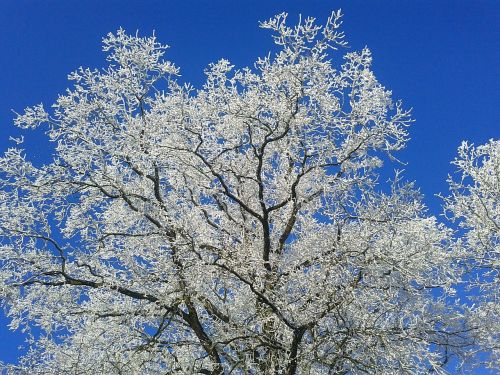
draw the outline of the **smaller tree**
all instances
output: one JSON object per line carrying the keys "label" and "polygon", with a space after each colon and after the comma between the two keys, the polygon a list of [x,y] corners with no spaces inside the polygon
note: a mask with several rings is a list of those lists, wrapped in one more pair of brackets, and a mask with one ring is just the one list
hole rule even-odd
{"label": "smaller tree", "polygon": [[445,199],[445,210],[450,219],[459,223],[460,228],[465,231],[463,238],[464,251],[464,260],[468,273],[466,281],[467,289],[474,304],[468,311],[469,318],[476,331],[477,339],[483,349],[488,348],[491,355],[485,365],[493,367],[498,365],[499,355],[500,329],[499,318],[500,314],[499,295],[500,286],[499,279],[500,231],[500,140],[491,140],[486,144],[476,147],[464,141],[458,150],[458,157],[451,163],[457,166],[461,177],[456,182],[451,176],[448,180],[450,185],[451,195]]}

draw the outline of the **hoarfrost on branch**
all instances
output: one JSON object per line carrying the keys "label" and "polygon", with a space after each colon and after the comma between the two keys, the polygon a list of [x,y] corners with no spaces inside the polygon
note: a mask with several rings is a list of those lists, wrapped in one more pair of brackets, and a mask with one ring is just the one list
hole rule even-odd
{"label": "hoarfrost on branch", "polygon": [[[279,51],[257,60],[253,68],[237,69],[224,59],[208,66],[202,89],[177,83],[178,67],[163,59],[166,48],[151,37],[129,36],[121,29],[103,39],[109,65],[105,70],[79,69],[68,77],[74,84],[47,112],[42,105],[29,108],[15,120],[20,128],[44,127],[55,148],[52,162],[39,168],[29,162],[23,150],[11,147],[0,160],[0,295],[13,327],[32,332],[31,348],[18,366],[5,366],[12,373],[56,374],[359,374],[444,373],[449,366],[472,366],[485,359],[494,368],[497,304],[499,155],[498,141],[476,148],[464,144],[455,163],[464,173],[464,179],[451,183],[452,193],[445,201],[447,213],[460,222],[466,234],[461,240],[435,218],[428,215],[417,190],[397,173],[388,186],[378,184],[379,168],[407,143],[410,114],[377,80],[371,70],[372,55],[367,48],[338,57],[345,43],[338,11],[321,27],[312,18],[302,19],[296,27],[287,26],[285,13],[260,24],[273,32]],[[473,304],[459,301],[454,289],[465,284],[483,291]]]}

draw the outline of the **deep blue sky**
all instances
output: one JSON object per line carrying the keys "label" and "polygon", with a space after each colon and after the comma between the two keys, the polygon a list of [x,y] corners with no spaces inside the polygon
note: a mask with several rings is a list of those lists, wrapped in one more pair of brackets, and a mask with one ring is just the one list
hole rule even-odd
{"label": "deep blue sky", "polygon": [[[159,40],[170,45],[167,57],[181,68],[182,80],[199,86],[204,78],[203,70],[209,63],[225,57],[238,67],[251,65],[256,57],[265,55],[273,46],[267,30],[258,29],[258,22],[283,11],[290,13],[290,22],[295,21],[299,14],[315,16],[322,22],[335,9],[342,8],[344,15],[344,27],[351,49],[358,50],[367,45],[373,53],[375,74],[387,88],[392,89],[394,98],[402,98],[407,107],[412,107],[416,122],[410,130],[411,139],[406,150],[397,155],[407,163],[406,176],[420,187],[433,214],[440,214],[439,201],[433,194],[447,191],[446,177],[452,170],[450,164],[461,141],[465,139],[477,144],[499,137],[500,101],[500,26],[500,0],[406,0],[264,1],[187,1],[133,1],[129,0],[71,1],[2,0],[0,7],[0,152],[14,145],[8,138],[21,133],[12,125],[12,109],[20,112],[24,107],[43,102],[47,108],[68,85],[66,75],[79,67],[101,67],[105,65],[104,55],[101,51],[101,38],[121,26],[131,33],[150,34],[154,29]],[[22,343],[22,336],[5,329],[7,321],[0,316],[0,360],[14,361],[18,354],[16,347]],[[49,159],[49,155],[41,132],[29,135],[25,133],[27,153],[38,165]]]}

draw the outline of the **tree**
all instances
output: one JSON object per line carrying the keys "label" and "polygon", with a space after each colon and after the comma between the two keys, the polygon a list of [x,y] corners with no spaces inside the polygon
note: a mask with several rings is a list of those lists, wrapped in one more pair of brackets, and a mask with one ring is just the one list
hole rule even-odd
{"label": "tree", "polygon": [[482,348],[487,348],[492,358],[486,357],[485,365],[493,367],[498,364],[500,332],[500,324],[498,319],[500,315],[499,294],[500,287],[499,278],[500,236],[500,141],[490,140],[487,144],[475,147],[464,141],[458,151],[459,156],[453,162],[461,175],[458,183],[449,177],[451,196],[445,199],[445,208],[451,219],[459,222],[459,226],[465,230],[463,241],[465,246],[464,262],[468,270],[467,288],[471,292],[471,298],[476,304],[466,312],[472,322],[471,326],[477,327],[478,331],[477,336]]}
{"label": "tree", "polygon": [[150,373],[254,374],[443,373],[450,361],[460,367],[476,351],[485,350],[475,333],[481,331],[465,306],[458,303],[453,286],[461,284],[469,262],[463,244],[454,240],[452,231],[427,214],[419,192],[398,173],[388,187],[377,184],[379,168],[406,144],[411,116],[373,76],[369,49],[347,53],[341,65],[328,54],[347,43],[339,30],[341,14],[334,11],[324,27],[307,18],[294,27],[288,27],[283,13],[260,25],[272,31],[279,50],[275,56],[258,59],[254,67],[237,70],[225,59],[209,66],[205,85],[200,90],[177,82],[178,67],[162,58],[166,48],[151,37],[129,36],[121,29],[103,39],[110,65],[104,71],[81,69],[69,76],[74,86],[58,99],[50,114],[40,105],[28,109],[15,120],[20,128],[46,127],[48,137],[55,145],[53,162],[37,169],[20,149],[9,149],[0,161],[0,297],[12,320],[11,329],[39,327],[33,334],[31,350],[12,371],[42,374],[127,374]]}

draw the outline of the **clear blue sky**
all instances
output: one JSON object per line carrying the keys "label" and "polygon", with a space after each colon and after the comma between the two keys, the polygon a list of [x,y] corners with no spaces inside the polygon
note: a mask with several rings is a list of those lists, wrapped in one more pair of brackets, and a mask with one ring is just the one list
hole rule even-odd
{"label": "clear blue sky", "polygon": [[[416,180],[433,214],[440,214],[439,201],[433,194],[447,191],[446,177],[452,170],[450,164],[461,141],[465,139],[477,144],[500,136],[500,25],[500,0],[317,0],[208,1],[96,0],[77,1],[73,0],[2,0],[0,7],[0,152],[13,145],[8,136],[21,134],[12,124],[12,109],[19,111],[28,106],[42,102],[48,107],[67,86],[67,74],[79,67],[101,67],[105,65],[104,55],[99,48],[104,35],[121,27],[132,33],[150,34],[154,29],[160,41],[171,46],[166,57],[181,67],[182,80],[199,86],[203,79],[203,69],[210,63],[223,57],[240,67],[252,64],[256,57],[265,55],[273,46],[267,30],[258,29],[258,22],[283,11],[289,12],[291,22],[301,13],[323,20],[335,9],[342,8],[344,15],[344,27],[351,49],[358,50],[367,45],[373,52],[375,74],[384,85],[393,90],[394,97],[403,99],[407,107],[412,107],[416,122],[410,130],[411,139],[406,150],[397,155],[409,164],[405,167],[407,179]],[[6,330],[7,321],[0,314],[0,360],[15,361],[18,355],[17,346],[23,343],[22,335]],[[27,153],[38,165],[50,157],[41,131],[33,134],[25,133]]]}

